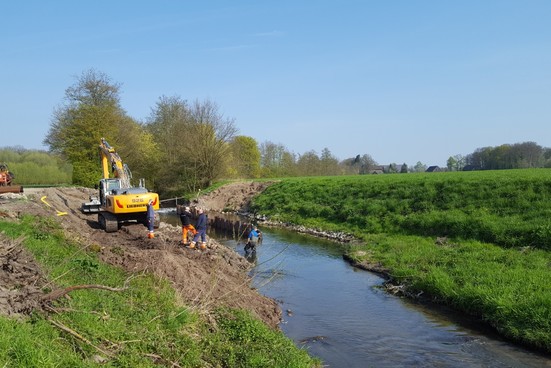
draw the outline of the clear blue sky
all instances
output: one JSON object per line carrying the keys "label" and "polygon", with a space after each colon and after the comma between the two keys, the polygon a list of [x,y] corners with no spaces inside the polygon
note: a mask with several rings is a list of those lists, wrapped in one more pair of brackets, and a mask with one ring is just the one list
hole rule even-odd
{"label": "clear blue sky", "polygon": [[161,96],[178,96],[189,101],[208,99],[217,103],[225,117],[234,118],[240,134],[281,144],[299,155],[314,149],[319,155],[325,146],[340,159],[368,153],[380,164],[397,163],[437,165],[445,166],[448,156],[471,154],[476,148],[529,141],[551,148],[551,0],[481,0],[311,1],[289,0],[267,1],[151,1],[3,0],[0,6],[0,145],[47,149],[41,144],[50,126],[53,110],[63,102],[65,89],[76,82],[76,77],[91,68],[109,75],[113,82],[121,83],[121,103],[130,116],[144,122]]}

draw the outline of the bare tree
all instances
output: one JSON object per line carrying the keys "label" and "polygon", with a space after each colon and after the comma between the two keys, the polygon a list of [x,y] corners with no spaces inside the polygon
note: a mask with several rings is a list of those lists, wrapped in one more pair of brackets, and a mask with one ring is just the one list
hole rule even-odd
{"label": "bare tree", "polygon": [[359,173],[362,174],[367,174],[376,167],[378,166],[377,162],[369,155],[368,154],[364,154],[359,158],[360,169]]}
{"label": "bare tree", "polygon": [[218,178],[224,173],[226,161],[229,152],[229,148],[228,144],[238,131],[235,126],[234,119],[225,118],[219,111],[217,104],[211,101],[207,100],[203,102],[195,101],[191,110],[191,115],[194,123],[192,129],[192,133],[196,144],[193,150],[189,152],[191,160],[197,164],[197,169],[201,175],[200,180],[201,184],[208,187],[214,180]]}
{"label": "bare tree", "polygon": [[295,154],[287,150],[285,146],[268,141],[265,141],[260,146],[262,176],[267,177],[296,176],[297,171]]}
{"label": "bare tree", "polygon": [[229,156],[229,143],[237,131],[233,119],[224,118],[220,112],[217,105],[210,101],[201,102],[197,101],[190,105],[179,97],[163,97],[159,99],[148,120],[147,128],[153,135],[161,150],[161,160],[162,164],[159,168],[159,184],[162,192],[194,192],[198,189],[208,186],[216,179],[226,172],[226,160]]}

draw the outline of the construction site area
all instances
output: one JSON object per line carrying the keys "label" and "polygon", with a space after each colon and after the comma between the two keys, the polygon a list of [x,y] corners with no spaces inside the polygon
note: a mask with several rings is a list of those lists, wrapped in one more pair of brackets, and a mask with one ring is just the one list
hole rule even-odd
{"label": "construction site area", "polygon": [[[207,311],[222,306],[249,310],[268,325],[276,328],[281,319],[281,312],[276,301],[262,295],[251,287],[248,274],[251,264],[242,256],[209,238],[207,250],[188,249],[181,245],[181,227],[162,223],[155,231],[155,238],[149,239],[147,229],[141,222],[123,226],[116,232],[106,232],[97,221],[97,215],[83,213],[80,206],[98,191],[80,187],[60,188],[25,188],[22,193],[0,193],[0,217],[4,220],[16,220],[24,215],[47,217],[59,222],[67,236],[82,245],[82,252],[92,249],[98,252],[100,261],[120,267],[131,273],[148,272],[170,281],[183,303]],[[42,287],[46,281],[39,267],[21,245],[21,241],[15,241],[0,233],[0,282],[0,314],[7,315],[30,314],[35,308],[41,308]],[[213,213],[232,206],[237,209],[247,207],[250,199],[267,184],[249,183],[233,183],[201,198],[201,205],[208,211]]]}

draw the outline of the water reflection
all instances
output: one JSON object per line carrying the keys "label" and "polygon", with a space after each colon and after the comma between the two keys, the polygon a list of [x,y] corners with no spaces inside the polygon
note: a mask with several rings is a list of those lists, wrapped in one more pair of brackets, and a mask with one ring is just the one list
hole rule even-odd
{"label": "water reflection", "polygon": [[[444,313],[405,301],[381,290],[382,279],[374,274],[353,268],[342,259],[342,251],[332,243],[311,237],[276,229],[261,228],[264,234],[263,244],[257,247],[254,257],[255,267],[252,272],[254,286],[262,293],[278,301],[284,314],[281,328],[286,335],[314,355],[320,357],[329,367],[551,367],[549,358],[513,346],[481,331],[462,326]],[[244,256],[244,239],[236,241],[227,237],[219,237],[219,241]]]}

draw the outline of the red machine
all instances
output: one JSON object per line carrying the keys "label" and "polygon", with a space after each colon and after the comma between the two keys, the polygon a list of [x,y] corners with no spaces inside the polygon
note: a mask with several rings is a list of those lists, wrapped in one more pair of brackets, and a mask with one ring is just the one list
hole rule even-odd
{"label": "red machine", "polygon": [[11,173],[8,169],[8,168],[7,164],[1,163],[0,164],[0,186],[11,186],[12,181],[14,177],[13,173]]}

